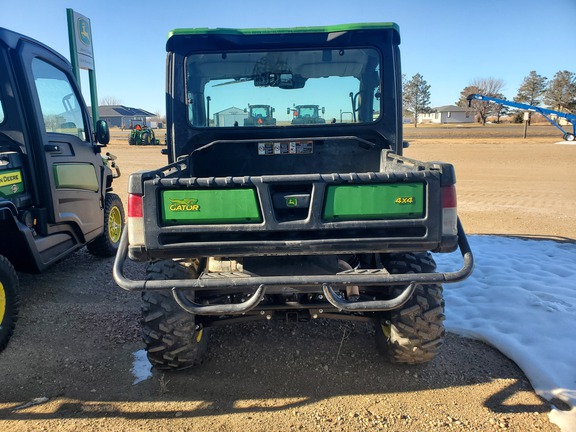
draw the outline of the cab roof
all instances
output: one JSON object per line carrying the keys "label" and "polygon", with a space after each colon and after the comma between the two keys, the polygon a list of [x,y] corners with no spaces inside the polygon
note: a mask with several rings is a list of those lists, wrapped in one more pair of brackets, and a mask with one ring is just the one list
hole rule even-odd
{"label": "cab roof", "polygon": [[258,44],[257,40],[267,45],[271,43],[282,43],[278,37],[283,36],[291,39],[296,38],[306,45],[307,35],[312,38],[308,42],[314,40],[314,44],[325,43],[344,35],[359,35],[365,33],[379,32],[387,35],[385,39],[396,44],[400,44],[400,37],[399,26],[392,22],[382,22],[378,23],[359,23],[324,26],[281,28],[246,28],[242,29],[228,28],[178,28],[169,32],[166,48],[168,52],[181,49],[192,40],[199,41],[205,47],[210,45],[219,46],[222,42],[215,41],[229,41],[234,45],[239,42],[239,38],[250,37],[253,43]]}
{"label": "cab roof", "polygon": [[359,30],[367,30],[390,29],[394,30],[399,34],[399,27],[396,23],[390,22],[382,22],[380,23],[360,23],[344,24],[328,26],[313,26],[303,27],[281,28],[251,28],[245,29],[223,28],[178,28],[169,32],[168,39],[177,35],[204,35],[211,34],[234,35],[244,34],[245,35],[272,34],[307,33],[326,33],[341,32]]}

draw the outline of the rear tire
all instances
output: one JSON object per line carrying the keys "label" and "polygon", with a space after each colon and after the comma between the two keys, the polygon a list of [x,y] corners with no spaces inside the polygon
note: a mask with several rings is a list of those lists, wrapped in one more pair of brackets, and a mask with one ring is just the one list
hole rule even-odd
{"label": "rear tire", "polygon": [[87,250],[93,255],[103,257],[111,257],[115,256],[118,249],[121,235],[124,228],[124,211],[122,202],[119,196],[113,193],[107,193],[105,198],[104,217],[103,233],[92,241],[87,244]]}
{"label": "rear tire", "polygon": [[[420,364],[429,362],[437,356],[445,338],[443,289],[441,285],[431,284],[419,284],[416,288],[414,293],[410,300],[400,308],[383,314],[376,321],[376,341],[378,349],[387,360],[393,363],[404,364]],[[437,267],[430,253],[407,254],[392,254],[383,258],[384,267],[392,274],[417,273],[433,272]],[[394,288],[394,295],[398,295],[404,287]]]}
{"label": "rear tire", "polygon": [[18,285],[18,278],[13,266],[6,257],[0,255],[0,352],[6,347],[13,333],[18,316],[20,299]]}
{"label": "rear tire", "polygon": [[148,132],[144,132],[146,133],[143,133],[141,139],[141,143],[145,145],[150,144],[151,140],[150,134]]}
{"label": "rear tire", "polygon": [[[141,295],[143,300],[141,322],[143,337],[149,361],[156,368],[162,370],[179,370],[189,368],[200,364],[207,353],[208,335],[205,329],[196,326],[195,316],[183,310],[175,301],[170,291],[146,291]],[[149,265],[147,269],[147,280],[193,279],[197,277],[196,266],[187,267],[169,260],[156,262]]]}

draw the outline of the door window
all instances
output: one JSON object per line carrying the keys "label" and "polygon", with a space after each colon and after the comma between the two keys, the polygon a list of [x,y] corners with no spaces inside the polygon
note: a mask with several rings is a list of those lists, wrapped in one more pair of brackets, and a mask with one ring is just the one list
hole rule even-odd
{"label": "door window", "polygon": [[39,59],[35,58],[32,62],[32,71],[45,125],[46,132],[50,132],[61,133],[76,136],[82,140],[86,140],[86,131],[80,103],[66,74],[55,67]]}

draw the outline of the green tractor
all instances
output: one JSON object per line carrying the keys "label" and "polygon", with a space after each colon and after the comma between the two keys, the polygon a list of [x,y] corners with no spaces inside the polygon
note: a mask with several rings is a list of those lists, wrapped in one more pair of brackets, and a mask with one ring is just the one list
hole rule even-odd
{"label": "green tractor", "polygon": [[135,145],[160,144],[160,140],[155,138],[154,130],[146,126],[142,127],[142,126],[138,124],[131,130],[128,142],[131,145]]}
{"label": "green tractor", "polygon": [[287,108],[287,114],[292,113],[293,117],[291,123],[292,125],[305,124],[324,124],[326,120],[319,115],[321,110],[322,115],[326,112],[324,107],[321,108],[317,105],[297,105],[292,108]]}
{"label": "green tractor", "polygon": [[248,117],[244,119],[244,126],[264,126],[268,125],[275,126],[276,124],[276,120],[273,116],[275,109],[269,105],[249,105],[249,109],[244,112],[248,112]]}

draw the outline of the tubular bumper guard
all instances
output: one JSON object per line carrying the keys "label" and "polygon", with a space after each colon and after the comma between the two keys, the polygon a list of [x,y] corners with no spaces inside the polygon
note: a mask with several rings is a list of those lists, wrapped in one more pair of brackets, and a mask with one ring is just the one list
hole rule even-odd
{"label": "tubular bumper guard", "polygon": [[[113,278],[119,286],[128,291],[157,290],[171,290],[175,301],[186,311],[198,315],[242,314],[255,308],[263,298],[268,287],[282,288],[299,287],[315,287],[322,286],[322,290],[329,303],[339,310],[351,312],[369,312],[391,310],[399,307],[409,300],[418,284],[437,284],[458,282],[464,280],[472,273],[475,261],[460,220],[458,220],[458,246],[463,258],[463,267],[456,272],[391,274],[381,269],[343,271],[334,275],[278,276],[262,276],[250,277],[165,280],[132,280],[125,277],[123,270],[128,250],[127,230],[123,231],[113,269]],[[361,286],[408,285],[397,297],[389,300],[379,300],[352,302],[343,299],[332,289],[332,285],[337,286],[345,286],[356,285]],[[241,289],[256,289],[246,302],[234,304],[202,305],[190,301],[182,291],[184,289],[199,291],[216,289],[232,293]]]}

